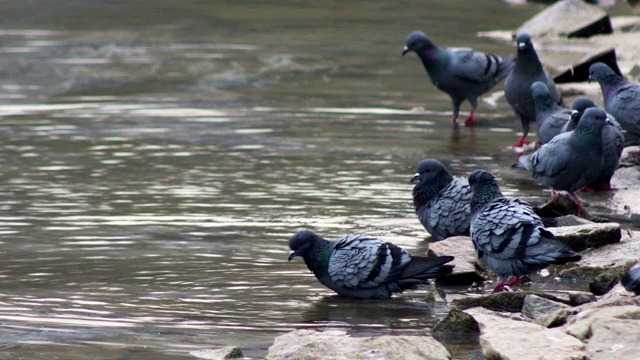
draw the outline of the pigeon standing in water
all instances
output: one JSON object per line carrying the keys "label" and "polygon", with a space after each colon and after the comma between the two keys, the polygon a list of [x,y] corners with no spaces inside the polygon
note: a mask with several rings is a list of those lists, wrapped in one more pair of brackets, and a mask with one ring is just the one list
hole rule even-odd
{"label": "pigeon standing in water", "polygon": [[518,147],[522,146],[529,131],[529,124],[536,120],[536,113],[531,89],[531,85],[537,81],[544,83],[547,87],[554,103],[563,106],[563,100],[552,79],[548,76],[544,70],[532,43],[530,36],[526,33],[521,33],[516,36],[517,53],[515,65],[505,83],[504,93],[508,102],[521,122],[523,133],[521,137],[513,146]]}
{"label": "pigeon standing in water", "polygon": [[323,285],[345,297],[365,299],[387,299],[394,293],[400,293],[407,289],[413,289],[420,285],[427,283],[427,279],[433,278],[451,273],[453,266],[445,264],[453,260],[453,256],[425,257],[414,257],[396,245],[386,242],[379,238],[356,234],[351,234],[333,241],[328,241],[309,230],[300,230],[289,239],[290,254],[288,258],[290,262],[295,256],[301,256],[309,269]]}
{"label": "pigeon standing in water", "polygon": [[452,123],[456,126],[461,104],[466,99],[471,103],[471,112],[464,122],[465,126],[475,122],[474,114],[477,107],[477,98],[488,91],[508,75],[514,65],[512,56],[503,58],[493,54],[479,52],[468,48],[438,48],[423,32],[415,31],[408,36],[402,53],[403,57],[408,51],[414,51],[420,58],[433,84],[451,97],[453,109]]}
{"label": "pigeon standing in water", "polygon": [[640,262],[631,268],[627,273],[625,273],[621,279],[621,283],[625,288],[628,291],[634,292],[636,295],[640,295]]}
{"label": "pigeon standing in water", "polygon": [[541,144],[548,143],[552,138],[561,133],[563,128],[569,121],[571,117],[571,110],[562,107],[556,104],[552,98],[548,88],[544,83],[536,81],[531,85],[531,89],[534,101],[536,117],[537,136]]}
{"label": "pigeon standing in water", "polygon": [[[583,188],[583,191],[607,191],[614,190],[611,186],[610,181],[618,167],[620,158],[624,149],[625,141],[621,126],[611,115],[607,114],[607,116],[614,126],[605,126],[602,131],[603,145],[603,167],[598,177]],[[570,121],[563,127],[563,132],[574,130],[586,109],[596,107],[595,103],[591,99],[584,97],[577,97],[572,104],[573,109]]]}
{"label": "pigeon standing in water", "polygon": [[531,171],[534,178],[544,186],[552,189],[552,199],[556,190],[563,190],[568,192],[578,207],[578,217],[581,212],[580,201],[574,193],[597,178],[603,167],[603,145],[602,130],[604,126],[613,126],[603,110],[596,108],[589,108],[584,113],[575,130],[557,135],[548,143],[543,145],[534,153],[521,156],[514,167]]}
{"label": "pigeon standing in water", "polygon": [[598,62],[591,65],[589,69],[589,81],[595,80],[599,83],[603,94],[605,109],[607,112],[614,116],[624,130],[633,133],[640,133],[640,86],[624,79],[615,73],[610,67],[603,63]]}
{"label": "pigeon standing in water", "polygon": [[441,162],[434,159],[426,159],[419,162],[416,174],[411,178],[411,182],[416,184],[413,189],[413,200],[417,216],[422,224],[435,240],[442,240],[450,236],[463,235],[469,235],[470,213],[469,205],[472,194],[466,179],[452,176]]}
{"label": "pigeon standing in water", "polygon": [[553,234],[544,228],[540,218],[536,214],[528,203],[516,198],[508,199],[503,196],[493,175],[483,170],[474,171],[468,179],[473,192],[471,204],[472,217],[470,233],[478,259],[482,259],[485,265],[499,276],[500,280],[493,290],[495,292],[505,289],[505,287],[519,282],[519,277],[545,268],[551,264],[563,264],[580,260],[581,256],[573,251],[566,245],[556,240]]}

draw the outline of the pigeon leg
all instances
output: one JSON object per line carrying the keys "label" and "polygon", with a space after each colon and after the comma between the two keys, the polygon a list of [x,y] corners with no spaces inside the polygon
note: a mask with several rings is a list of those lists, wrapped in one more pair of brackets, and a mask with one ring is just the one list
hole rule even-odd
{"label": "pigeon leg", "polygon": [[569,194],[572,199],[577,206],[578,207],[577,212],[577,216],[580,217],[582,209],[580,200],[579,199],[574,193],[570,192],[569,193]]}
{"label": "pigeon leg", "polygon": [[593,192],[597,191],[593,188],[587,185],[588,186],[584,186],[581,190],[585,192]]}
{"label": "pigeon leg", "polygon": [[602,182],[600,185],[600,189],[604,191],[615,191],[618,189],[611,187],[611,185],[610,184],[606,182]]}
{"label": "pigeon leg", "polygon": [[551,193],[549,198],[548,201],[549,202],[553,200],[557,195],[557,192],[553,189],[551,189]]}
{"label": "pigeon leg", "polygon": [[457,119],[459,114],[460,108],[462,101],[461,99],[456,99],[458,98],[451,97],[452,102],[453,112],[452,125],[455,126],[457,125]]}
{"label": "pigeon leg", "polygon": [[471,109],[469,116],[465,119],[464,124],[465,126],[469,126],[475,124],[474,111],[474,109]]}
{"label": "pigeon leg", "polygon": [[528,144],[528,142],[524,143],[526,142],[524,141],[528,134],[529,130],[529,122],[525,119],[520,118],[521,122],[523,131],[523,135],[521,137],[512,147],[513,148],[520,147],[524,145],[524,144]]}
{"label": "pigeon leg", "polygon": [[521,279],[520,278],[516,276],[517,277],[509,277],[509,279],[505,281],[499,281],[497,285],[493,288],[492,292],[508,291],[512,291],[508,287],[511,286],[515,284],[519,284],[521,283]]}

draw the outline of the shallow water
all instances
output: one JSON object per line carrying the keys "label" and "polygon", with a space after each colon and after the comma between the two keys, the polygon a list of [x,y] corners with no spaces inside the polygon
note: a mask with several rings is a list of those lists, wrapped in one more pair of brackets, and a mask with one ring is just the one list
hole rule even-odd
{"label": "shallow water", "polygon": [[[276,335],[298,328],[340,328],[355,334],[425,334],[447,310],[446,305],[424,303],[428,289],[403,294],[389,301],[352,301],[337,298],[319,284],[300,262],[287,263],[287,239],[297,228],[310,227],[331,239],[353,230],[381,235],[417,254],[427,248],[426,234],[413,215],[409,180],[419,159],[432,156],[445,162],[453,173],[463,176],[480,167],[496,173],[505,193],[539,204],[549,195],[525,174],[509,169],[515,154],[505,148],[518,138],[517,124],[506,105],[481,103],[477,128],[451,130],[449,97],[433,89],[415,55],[400,56],[406,34],[420,28],[441,44],[474,47],[499,53],[511,53],[511,46],[475,37],[477,31],[514,28],[541,8],[537,5],[509,5],[493,0],[474,6],[472,18],[468,1],[326,3],[279,1],[268,2],[134,1],[111,3],[88,0],[39,2],[7,1],[0,3],[0,60],[0,245],[0,358],[13,359],[167,359],[190,358],[200,350],[238,344],[248,357],[261,358]],[[631,199],[625,195],[581,194],[594,214],[626,220],[623,208]],[[478,358],[477,347],[472,339],[458,343],[450,339],[451,349],[458,358]],[[576,287],[551,281],[539,286]],[[451,287],[444,290],[458,294],[466,289]]]}

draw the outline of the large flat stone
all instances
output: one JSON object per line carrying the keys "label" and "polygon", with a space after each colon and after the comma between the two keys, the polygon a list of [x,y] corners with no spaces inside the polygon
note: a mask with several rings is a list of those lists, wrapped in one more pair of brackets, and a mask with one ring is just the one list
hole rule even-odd
{"label": "large flat stone", "polygon": [[269,349],[266,359],[273,360],[318,360],[323,359],[346,360],[370,359],[401,360],[418,360],[425,359],[438,360],[451,359],[451,356],[444,346],[430,336],[391,336],[387,335],[372,337],[353,337],[349,335],[345,331],[337,330],[318,331],[314,330],[297,330],[277,337],[274,343]]}
{"label": "large flat stone", "polygon": [[573,268],[561,270],[558,276],[568,278],[577,278],[585,280],[589,282],[590,290],[597,295],[601,295],[605,293],[610,289],[618,282],[621,275],[637,262],[640,251],[640,234],[634,231],[630,237],[625,231],[624,236],[620,242],[599,248],[593,248],[582,252],[582,259]]}
{"label": "large flat stone", "polygon": [[523,316],[533,320],[536,320],[541,317],[549,314],[560,309],[567,309],[572,307],[567,305],[560,302],[551,300],[534,294],[532,294],[525,297],[523,306],[522,311]]}
{"label": "large flat stone", "polygon": [[589,37],[596,34],[610,33],[613,31],[610,19],[607,13],[599,7],[588,4],[581,0],[562,0],[546,8],[517,29],[517,32],[528,32],[533,38],[538,37],[552,35],[556,35],[570,37]]}
{"label": "large flat stone", "polygon": [[619,243],[622,237],[621,225],[617,223],[592,223],[583,225],[548,228],[556,237],[560,241],[570,246],[573,250],[579,252],[591,248],[596,248],[611,244]]}
{"label": "large flat stone", "polygon": [[454,256],[453,264],[455,265],[453,273],[438,280],[438,282],[447,283],[463,283],[468,284],[485,280],[486,273],[477,260],[475,252],[471,238],[466,236],[457,236],[448,238],[444,240],[429,244],[429,248],[427,254],[430,256],[440,256],[447,255]]}
{"label": "large flat stone", "polygon": [[483,355],[489,359],[547,360],[564,359],[587,359],[586,347],[580,340],[558,329],[549,329],[537,324],[526,321],[519,315],[506,315],[481,308],[472,308],[465,311],[479,323],[481,332],[480,341],[483,351]]}

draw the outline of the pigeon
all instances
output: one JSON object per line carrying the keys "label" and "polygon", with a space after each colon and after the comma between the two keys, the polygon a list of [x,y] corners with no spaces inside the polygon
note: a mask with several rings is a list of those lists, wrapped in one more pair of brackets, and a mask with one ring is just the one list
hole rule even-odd
{"label": "pigeon", "polygon": [[532,96],[534,100],[536,119],[537,134],[540,144],[548,143],[555,136],[562,132],[563,127],[570,121],[572,111],[556,104],[552,98],[548,88],[544,83],[537,81],[531,85]]}
{"label": "pigeon", "polygon": [[640,295],[640,263],[639,262],[623,275],[620,282],[624,287],[627,291],[633,292],[637,295]]}
{"label": "pigeon", "polygon": [[633,133],[640,133],[640,86],[624,79],[615,73],[610,67],[603,63],[598,62],[591,65],[589,69],[589,81],[597,81],[600,85],[603,94],[605,109],[607,112],[614,116],[624,130]]}
{"label": "pigeon", "polygon": [[507,289],[506,287],[520,282],[519,277],[545,268],[551,264],[563,264],[580,260],[581,256],[573,251],[566,245],[556,240],[554,235],[544,227],[541,220],[528,203],[517,198],[506,199],[501,192],[494,176],[484,170],[477,170],[470,175],[468,180],[473,192],[471,204],[472,217],[470,231],[477,257],[482,260],[487,267],[499,276],[499,281],[492,291],[496,292]]}
{"label": "pigeon", "polygon": [[301,256],[308,267],[322,284],[342,296],[351,298],[366,299],[386,299],[391,297],[392,293],[400,293],[407,289],[413,289],[420,285],[427,283],[427,279],[437,277],[451,273],[453,266],[445,264],[455,259],[451,256],[427,257],[412,256],[400,247],[379,238],[358,234],[350,234],[333,241],[328,241],[309,230],[300,230],[289,239],[289,246],[291,250],[288,258],[290,262],[295,256]]}
{"label": "pigeon", "polygon": [[403,57],[408,51],[414,51],[420,58],[433,84],[451,97],[453,109],[453,116],[452,120],[453,126],[457,125],[457,120],[462,102],[467,99],[471,104],[471,110],[469,116],[465,119],[464,124],[468,125],[475,122],[474,114],[477,107],[477,98],[488,91],[508,75],[514,65],[514,56],[501,57],[493,54],[480,52],[469,48],[438,48],[423,32],[414,31],[407,37],[405,46],[402,53]]}
{"label": "pigeon", "polygon": [[605,125],[612,126],[606,114],[602,109],[594,108],[589,108],[584,113],[575,130],[557,135],[548,143],[543,145],[534,153],[521,156],[514,167],[529,170],[535,179],[544,186],[552,189],[551,198],[555,197],[557,189],[567,191],[578,207],[578,216],[580,216],[581,210],[580,200],[576,197],[575,192],[596,179],[603,167],[603,145],[602,130]]}
{"label": "pigeon", "polygon": [[544,83],[547,87],[554,103],[560,106],[564,106],[563,100],[554,82],[544,70],[532,43],[530,36],[526,33],[521,33],[516,36],[517,52],[515,66],[505,81],[504,93],[508,102],[521,122],[523,133],[521,137],[512,147],[518,147],[522,146],[529,131],[529,123],[536,120],[536,113],[531,89],[531,85],[537,81]]}
{"label": "pigeon", "polygon": [[[582,191],[607,191],[614,190],[611,186],[610,182],[613,175],[618,167],[620,158],[625,145],[625,139],[620,124],[608,113],[607,116],[614,126],[605,126],[602,131],[603,143],[603,167],[597,178],[585,186]],[[572,104],[572,114],[571,119],[563,128],[563,132],[574,130],[587,107],[588,108],[596,107],[595,103],[590,99],[585,97],[577,97]]]}
{"label": "pigeon", "polygon": [[437,242],[451,236],[462,235],[469,236],[470,212],[469,204],[472,194],[466,179],[452,176],[440,161],[433,159],[426,159],[419,162],[416,174],[411,178],[411,182],[416,184],[413,189],[413,200],[416,213],[421,223]]}

